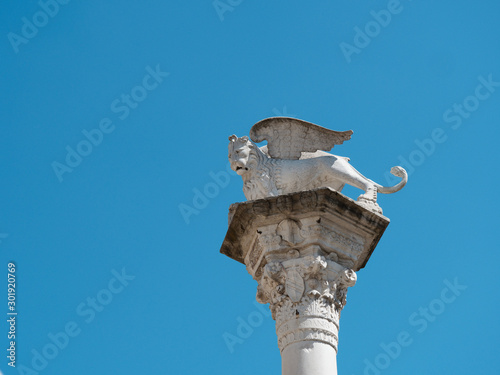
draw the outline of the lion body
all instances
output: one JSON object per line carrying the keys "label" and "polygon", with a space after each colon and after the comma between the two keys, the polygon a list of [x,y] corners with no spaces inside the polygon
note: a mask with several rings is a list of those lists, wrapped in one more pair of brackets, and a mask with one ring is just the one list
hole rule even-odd
{"label": "lion body", "polygon": [[251,200],[325,187],[328,187],[340,192],[346,183],[366,191],[375,189],[375,183],[362,175],[349,163],[349,159],[324,152],[306,153],[298,160],[274,159],[268,156],[265,148],[260,149],[249,140],[233,147],[230,155],[239,155],[231,160],[233,170],[246,170],[241,174],[244,182],[244,192],[247,199]]}
{"label": "lion body", "polygon": [[401,167],[394,167],[391,171],[394,175],[402,177],[402,181],[393,187],[384,187],[365,177],[349,163],[349,158],[334,155],[321,151],[310,153],[303,152],[299,160],[277,159],[269,157],[266,146],[260,148],[246,137],[233,139],[229,146],[229,159],[231,163],[231,168],[241,175],[244,183],[243,190],[247,199],[252,200],[309,190],[318,188],[327,187],[340,192],[346,184],[356,187],[365,192],[357,198],[360,204],[375,212],[382,213],[381,209],[376,202],[377,198],[377,192],[386,193],[392,193],[399,190],[407,183],[407,173]]}
{"label": "lion body", "polygon": [[324,187],[329,187],[340,192],[346,183],[345,178],[354,168],[350,165],[346,159],[333,155],[308,159],[298,160],[278,160],[280,167],[276,176],[278,192],[280,194],[284,194]]}

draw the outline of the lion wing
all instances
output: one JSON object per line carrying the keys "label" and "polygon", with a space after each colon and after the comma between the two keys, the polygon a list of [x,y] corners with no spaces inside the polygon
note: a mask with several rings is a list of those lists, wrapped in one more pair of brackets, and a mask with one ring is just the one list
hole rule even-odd
{"label": "lion wing", "polygon": [[268,144],[268,153],[272,158],[297,160],[301,158],[302,152],[315,152],[319,150],[329,151],[336,145],[342,144],[344,141],[349,140],[353,132],[350,130],[341,132],[333,131],[305,121],[293,118],[281,117],[274,117],[260,121],[253,126],[250,131],[250,136],[253,141],[257,143],[267,140]]}

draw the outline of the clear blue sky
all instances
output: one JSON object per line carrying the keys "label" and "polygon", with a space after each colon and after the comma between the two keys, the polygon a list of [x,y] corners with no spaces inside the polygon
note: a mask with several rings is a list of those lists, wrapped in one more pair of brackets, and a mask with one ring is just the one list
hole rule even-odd
{"label": "clear blue sky", "polygon": [[[253,332],[243,332],[241,326],[263,314],[254,304],[257,285],[242,265],[218,253],[227,228],[227,213],[230,203],[244,200],[241,178],[226,173],[228,135],[245,135],[257,120],[281,114],[298,117],[334,130],[354,130],[352,140],[334,149],[334,153],[350,157],[353,165],[368,177],[387,185],[390,166],[404,165],[411,177],[402,192],[378,198],[391,223],[366,268],[358,272],[358,283],[349,293],[340,328],[339,374],[498,374],[498,262],[498,145],[500,122],[500,3],[494,0],[472,1],[279,1],[259,2],[231,0],[211,1],[98,1],[24,2],[5,0],[0,13],[1,56],[0,219],[0,302],[4,316],[0,331],[2,374],[280,374],[281,363],[272,319],[253,320]],[[7,366],[7,262],[16,262],[16,370]],[[382,349],[406,332],[411,342],[390,359]],[[228,334],[239,338],[235,345],[227,345]],[[355,198],[359,191],[347,188],[344,193]],[[226,179],[213,186],[213,174]],[[211,196],[193,201],[200,191]],[[191,215],[180,213],[189,206]]]}

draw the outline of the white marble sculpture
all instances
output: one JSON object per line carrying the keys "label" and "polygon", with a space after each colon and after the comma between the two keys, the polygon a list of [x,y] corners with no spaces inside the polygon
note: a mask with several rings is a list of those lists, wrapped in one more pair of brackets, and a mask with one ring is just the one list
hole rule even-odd
{"label": "white marble sculpture", "polygon": [[[322,187],[328,187],[340,192],[346,183],[365,192],[357,198],[358,204],[374,212],[383,213],[377,202],[377,192],[387,194],[396,192],[404,187],[408,179],[406,171],[401,167],[393,167],[390,173],[403,179],[395,186],[385,187],[365,177],[349,164],[349,158],[334,155],[327,153],[332,147],[350,139],[352,131],[339,132],[330,130],[308,122],[292,118],[282,117],[273,117],[258,122],[251,129],[250,134],[251,140],[245,136],[240,138],[234,135],[229,138],[229,159],[233,170],[242,177],[244,183],[243,190],[247,200],[252,200],[309,190]],[[255,144],[266,140],[267,146],[259,147]]]}

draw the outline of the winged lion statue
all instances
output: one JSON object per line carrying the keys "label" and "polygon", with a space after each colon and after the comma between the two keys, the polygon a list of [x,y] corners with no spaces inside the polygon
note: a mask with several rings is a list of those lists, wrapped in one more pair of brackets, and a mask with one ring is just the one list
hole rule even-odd
{"label": "winged lion statue", "polygon": [[[324,187],[328,187],[340,192],[346,184],[356,187],[364,191],[357,199],[357,203],[370,210],[381,214],[382,210],[377,203],[377,193],[389,194],[401,190],[408,181],[408,175],[402,167],[393,167],[390,173],[402,179],[395,186],[385,187],[365,177],[349,163],[349,158],[330,154],[326,152],[350,139],[352,130],[337,132],[299,119],[284,117],[271,117],[258,122],[250,130],[250,140],[247,136],[239,137],[233,135],[229,137],[229,159],[231,167],[244,180],[243,191],[247,200],[252,200]],[[260,147],[255,144],[267,140],[267,146]]]}

